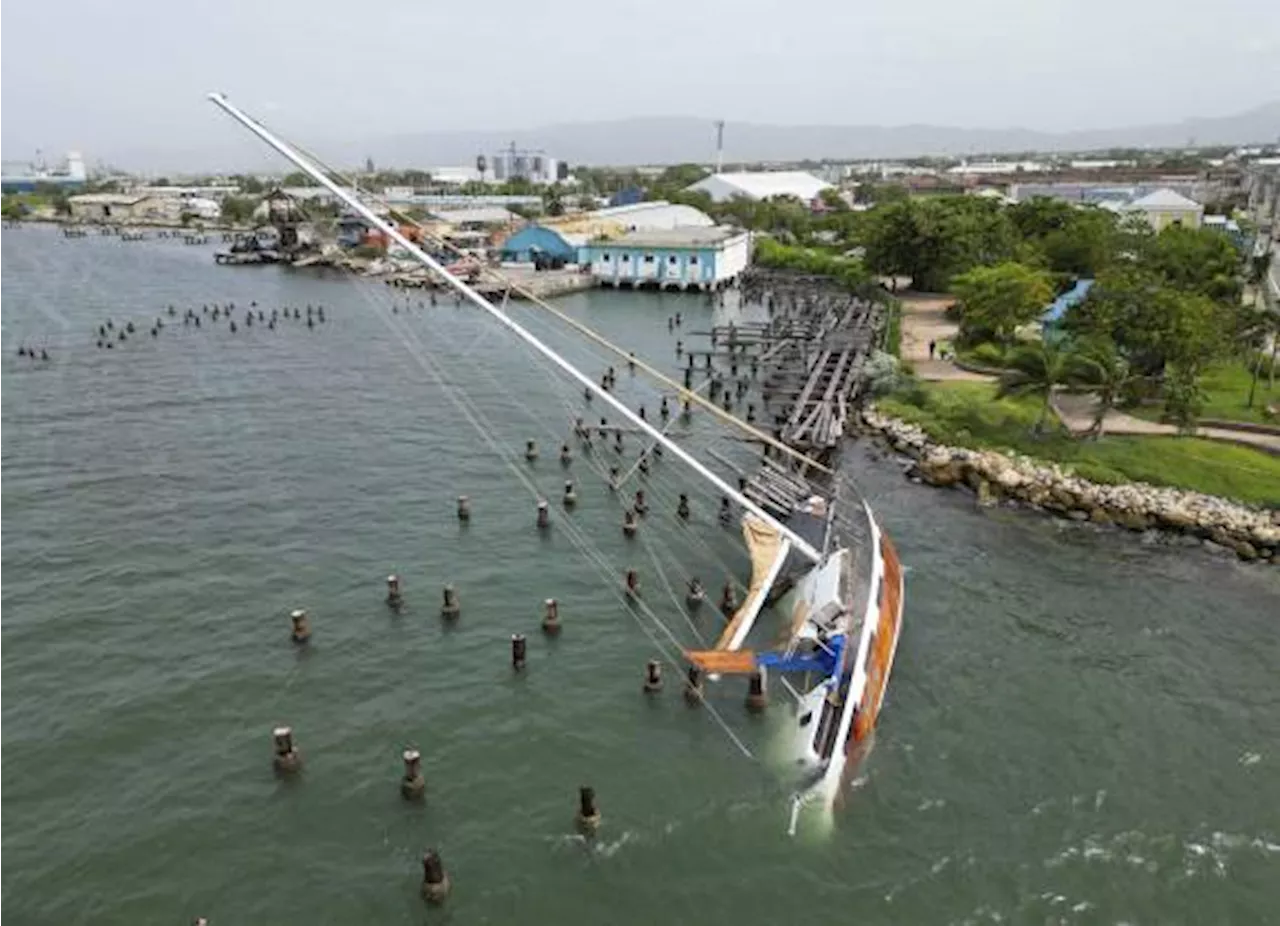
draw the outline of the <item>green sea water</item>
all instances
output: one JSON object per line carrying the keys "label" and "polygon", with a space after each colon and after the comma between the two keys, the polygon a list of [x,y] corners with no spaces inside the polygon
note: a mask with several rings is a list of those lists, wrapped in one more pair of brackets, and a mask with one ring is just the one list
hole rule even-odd
{"label": "green sea water", "polygon": [[[1262,923],[1280,910],[1280,582],[1274,570],[1019,512],[975,509],[967,496],[909,485],[891,455],[850,442],[842,466],[880,514],[908,568],[904,636],[877,738],[829,827],[807,821],[789,838],[786,771],[775,755],[782,710],[749,718],[738,683],[711,687],[708,711],[683,704],[673,663],[661,698],[641,696],[643,663],[716,633],[713,608],[686,620],[678,583],[695,573],[711,588],[747,567],[739,540],[715,522],[716,498],[668,456],[643,484],[654,508],[635,542],[620,533],[621,504],[600,478],[614,452],[556,460],[574,414],[605,415],[480,313],[332,275],[213,266],[210,250],[166,241],[65,240],[47,228],[3,232],[3,911],[15,923],[310,923],[773,923],[822,918],[861,923]],[[562,300],[567,310],[639,354],[675,370],[674,340],[709,326],[715,311],[695,296],[593,292]],[[189,328],[172,318],[154,340],[147,328],[164,311],[232,301],[240,308],[324,305],[326,324]],[[418,895],[421,852],[438,846],[454,883],[447,905],[428,910]],[[676,437],[749,465],[753,453],[698,414]],[[527,308],[511,310],[595,376],[607,361]],[[270,730],[291,724],[306,765],[291,783],[272,776]],[[584,845],[572,827],[578,785],[594,785],[605,819],[597,841]],[[398,796],[401,749],[422,750],[428,799],[412,806]],[[618,395],[655,413],[659,392],[618,365]],[[618,575],[638,569],[652,617],[619,599]],[[288,642],[288,611],[307,607],[316,635],[304,651]],[[95,329],[108,317],[137,331],[110,351],[95,347]],[[537,624],[545,597],[559,599],[564,634],[544,640]],[[463,615],[453,628],[440,623],[440,586],[458,586]],[[529,668],[517,676],[508,664],[511,633],[529,635]],[[382,603],[387,573],[402,576],[407,605],[395,614]],[[686,529],[673,514],[677,492],[691,492],[695,519]],[[533,528],[536,496],[552,500],[552,530]],[[564,480],[573,479],[581,501],[570,515],[558,504]],[[19,344],[48,348],[49,363],[16,357]],[[453,517],[456,495],[472,496],[470,525]],[[543,452],[532,466],[521,455],[530,437]],[[679,310],[686,324],[670,334],[665,320]]]}

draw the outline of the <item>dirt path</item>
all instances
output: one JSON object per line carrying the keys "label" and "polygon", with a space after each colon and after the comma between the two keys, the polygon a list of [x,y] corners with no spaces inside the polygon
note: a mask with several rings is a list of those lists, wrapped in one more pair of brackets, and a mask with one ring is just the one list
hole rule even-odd
{"label": "dirt path", "polygon": [[[1060,393],[1055,397],[1054,404],[1063,423],[1073,433],[1087,432],[1092,425],[1096,400],[1092,394],[1076,394]],[[1138,418],[1113,409],[1108,412],[1103,424],[1104,433],[1119,435],[1175,435],[1179,432],[1174,426]],[[1251,446],[1275,454],[1280,454],[1280,436],[1221,428],[1210,427],[1197,429],[1194,436]]]}
{"label": "dirt path", "polygon": [[937,343],[954,341],[959,326],[945,317],[945,311],[955,301],[952,297],[936,294],[906,293],[899,296],[903,306],[901,353],[903,359],[910,362],[919,378],[928,381],[963,381],[986,382],[993,381],[993,377],[961,369],[949,360],[930,359],[928,346],[931,341]]}

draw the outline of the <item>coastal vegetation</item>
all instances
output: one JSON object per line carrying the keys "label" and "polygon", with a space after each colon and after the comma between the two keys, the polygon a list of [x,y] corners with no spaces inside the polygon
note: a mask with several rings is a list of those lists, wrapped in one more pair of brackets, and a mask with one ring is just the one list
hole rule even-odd
{"label": "coastal vegetation", "polygon": [[[962,382],[940,383],[912,382],[897,392],[877,400],[879,412],[921,426],[933,440],[949,445],[1020,453],[1063,465],[1092,482],[1111,484],[1134,481],[1181,488],[1272,507],[1280,506],[1280,458],[1250,448],[1195,438],[1143,436],[1105,436],[1095,440],[1076,440],[1053,418],[1044,419],[1043,399],[1035,395],[1001,395],[995,384]],[[1035,425],[1044,420],[1039,435]]]}
{"label": "coastal vegetation", "polygon": [[835,254],[825,250],[784,244],[767,237],[756,242],[753,262],[759,266],[827,276],[837,280],[841,285],[866,297],[884,301],[887,306],[887,319],[883,349],[896,357],[900,352],[902,314],[900,302],[886,295],[873,281],[864,264],[859,259]]}
{"label": "coastal vegetation", "polygon": [[243,224],[251,221],[259,200],[246,196],[228,196],[223,199],[221,206],[221,217],[223,221],[234,225]]}
{"label": "coastal vegetation", "polygon": [[16,220],[21,219],[32,213],[44,210],[49,211],[58,216],[69,215],[71,211],[66,190],[55,184],[37,183],[33,191],[18,193],[5,193],[0,201],[0,213],[6,220]]}
{"label": "coastal vegetation", "polygon": [[833,254],[823,249],[785,245],[769,238],[764,238],[756,243],[754,261],[757,265],[773,269],[792,270],[805,273],[830,276],[846,287],[852,288],[869,282],[872,278],[860,260]]}

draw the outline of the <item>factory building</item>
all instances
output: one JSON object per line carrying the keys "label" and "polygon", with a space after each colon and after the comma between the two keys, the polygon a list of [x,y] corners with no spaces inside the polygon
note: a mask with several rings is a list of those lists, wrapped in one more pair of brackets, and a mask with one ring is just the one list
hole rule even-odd
{"label": "factory building", "polygon": [[501,247],[503,261],[523,263],[538,262],[538,256],[555,263],[586,263],[589,259],[582,250],[588,242],[612,240],[632,233],[708,229],[715,227],[713,220],[700,210],[693,207],[661,201],[639,203],[544,219],[515,232]]}
{"label": "factory building", "polygon": [[489,164],[491,178],[499,183],[517,179],[525,180],[535,184],[550,184],[568,178],[568,164],[547,155],[545,151],[517,149],[513,143],[509,148],[495,153]]}
{"label": "factory building", "polygon": [[716,289],[735,281],[750,262],[751,245],[749,233],[726,227],[712,227],[633,231],[611,240],[590,242],[583,250],[583,264],[589,264],[592,276],[602,285],[635,288]]}

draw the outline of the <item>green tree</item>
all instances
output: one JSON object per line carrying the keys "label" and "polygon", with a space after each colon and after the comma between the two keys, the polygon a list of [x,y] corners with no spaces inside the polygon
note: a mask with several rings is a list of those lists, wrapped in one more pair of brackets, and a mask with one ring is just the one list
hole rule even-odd
{"label": "green tree", "polygon": [[1125,261],[1101,273],[1083,303],[1068,311],[1064,325],[1076,336],[1083,339],[1110,341],[1139,370],[1152,375],[1160,373],[1165,363],[1162,334],[1169,295],[1158,276],[1146,268]]}
{"label": "green tree", "polygon": [[1223,358],[1229,345],[1232,333],[1232,310],[1219,304],[1204,295],[1167,289],[1158,292],[1156,297],[1157,309],[1162,315],[1162,324],[1157,331],[1158,342],[1168,364],[1178,365],[1198,375],[1207,365]]}
{"label": "green tree", "polygon": [[1080,277],[1093,277],[1108,264],[1114,255],[1117,239],[1115,218],[1111,213],[1092,207],[1083,208],[1061,201],[1039,196],[1009,207],[1007,211],[1008,217],[1025,243],[1043,252],[1045,265],[1052,271]]}
{"label": "green tree", "polygon": [[670,199],[672,195],[680,192],[708,176],[710,172],[702,165],[691,163],[685,163],[668,167],[650,183],[649,195],[653,199]]}
{"label": "green tree", "polygon": [[1164,324],[1158,335],[1160,346],[1166,360],[1164,391],[1165,397],[1164,415],[1184,433],[1192,430],[1203,406],[1204,392],[1200,385],[1200,379],[1206,367],[1221,357],[1229,340],[1229,326],[1224,322],[1225,308],[1204,295],[1167,290],[1159,292],[1159,302],[1164,314]]}
{"label": "green tree", "polygon": [[228,196],[223,199],[221,206],[221,217],[223,221],[232,224],[243,224],[251,221],[258,202],[252,198],[244,197]]}
{"label": "green tree", "polygon": [[1203,407],[1205,395],[1200,383],[1199,371],[1189,366],[1176,364],[1171,366],[1165,381],[1165,402],[1163,412],[1165,419],[1176,425],[1180,433],[1189,434],[1194,432],[1195,426]]}
{"label": "green tree", "polygon": [[841,212],[848,211],[849,207],[837,189],[833,188],[826,188],[821,191],[819,196],[824,205],[829,209],[834,211]]}
{"label": "green tree", "polygon": [[703,191],[692,191],[684,190],[672,194],[668,199],[673,203],[688,205],[701,211],[718,220],[722,219],[723,213],[712,200],[709,194]]}
{"label": "green tree", "polygon": [[534,184],[529,180],[523,177],[515,177],[506,181],[497,188],[497,192],[507,195],[534,195],[538,192]]}
{"label": "green tree", "polygon": [[1010,206],[1007,211],[1010,220],[1022,237],[1034,239],[1043,238],[1051,233],[1066,230],[1074,221],[1077,210],[1071,203],[1050,197],[1036,196]]}
{"label": "green tree", "polygon": [[543,207],[546,214],[550,216],[559,216],[564,214],[565,210],[562,195],[562,190],[559,184],[554,184],[545,188],[542,193]]}
{"label": "green tree", "polygon": [[931,291],[942,289],[955,276],[977,265],[996,263],[1010,258],[1014,252],[1016,237],[1014,226],[999,204],[985,198],[969,196],[940,196],[922,200],[907,200],[874,209],[865,240],[868,266],[877,273],[910,276],[915,289]]}
{"label": "green tree", "polygon": [[285,187],[305,187],[318,186],[319,184],[307,174],[301,171],[296,171],[286,175],[281,182],[281,185]]}
{"label": "green tree", "polygon": [[1109,264],[1114,256],[1117,238],[1114,215],[1101,210],[1077,210],[1071,221],[1063,228],[1051,231],[1038,240],[1038,245],[1045,253],[1049,268],[1053,271],[1079,277],[1093,278]]}
{"label": "green tree", "polygon": [[868,181],[859,184],[855,193],[855,201],[864,204],[886,205],[907,200],[910,196],[909,190],[900,184],[892,183],[881,183]]}
{"label": "green tree", "polygon": [[241,193],[251,195],[257,195],[265,192],[265,185],[257,177],[250,175],[236,175],[229,179],[238,186]]}
{"label": "green tree", "polygon": [[1013,340],[1017,328],[1038,318],[1052,299],[1053,293],[1050,277],[1044,272],[1013,262],[1006,262],[991,266],[978,266],[954,278],[951,288],[961,303],[961,328],[968,340],[988,331],[1006,345]]}
{"label": "green tree", "polygon": [[1042,401],[1040,412],[1032,428],[1032,433],[1037,436],[1042,434],[1052,406],[1053,393],[1057,387],[1078,381],[1076,359],[1070,351],[1044,342],[1023,346],[1013,353],[1007,369],[1000,378],[997,397],[1032,395],[1040,397]]}
{"label": "green tree", "polygon": [[1241,294],[1239,254],[1226,236],[1212,230],[1170,225],[1151,239],[1142,256],[1142,263],[1157,273],[1171,286],[1203,295],[1222,302],[1237,303]]}

